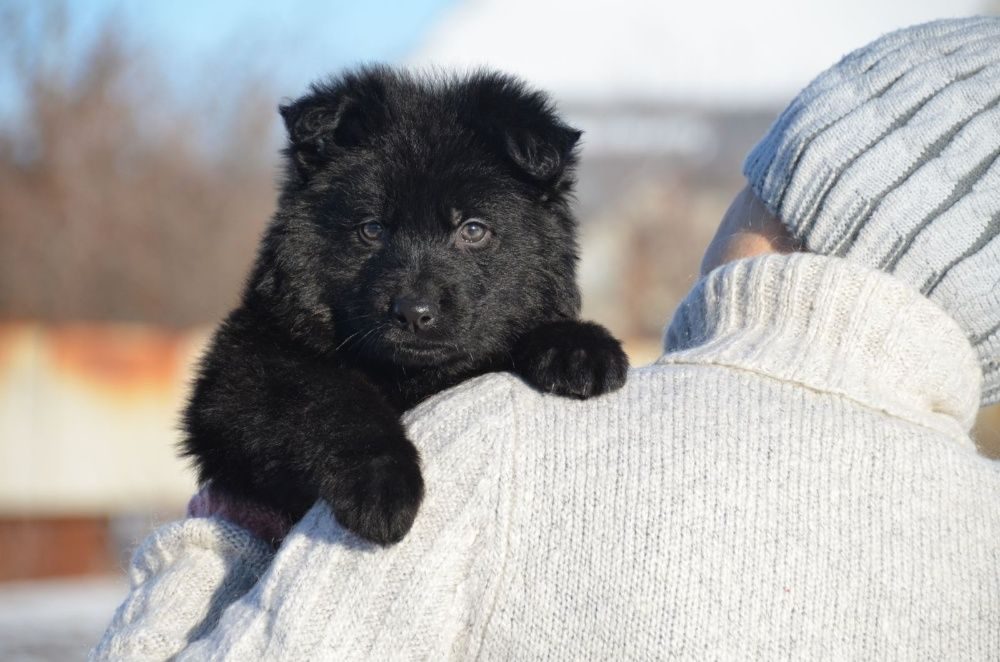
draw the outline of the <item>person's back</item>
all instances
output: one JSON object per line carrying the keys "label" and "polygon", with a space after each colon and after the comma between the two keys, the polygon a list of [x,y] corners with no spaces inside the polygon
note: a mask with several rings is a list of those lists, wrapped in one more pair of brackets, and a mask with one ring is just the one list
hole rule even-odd
{"label": "person's back", "polygon": [[[557,653],[566,659],[613,659],[619,656],[746,659],[826,659],[933,658],[950,649],[960,659],[989,659],[1000,653],[1000,468],[977,454],[967,434],[979,397],[978,367],[957,325],[933,305],[886,276],[826,257],[759,258],[716,270],[687,301],[671,332],[672,352],[654,366],[633,372],[624,394],[568,410],[513,384],[516,442],[498,454],[513,453],[508,538],[501,585],[513,587],[496,598],[483,647],[486,658],[531,659]],[[852,319],[844,334],[831,322]],[[572,480],[552,478],[567,466]]]}

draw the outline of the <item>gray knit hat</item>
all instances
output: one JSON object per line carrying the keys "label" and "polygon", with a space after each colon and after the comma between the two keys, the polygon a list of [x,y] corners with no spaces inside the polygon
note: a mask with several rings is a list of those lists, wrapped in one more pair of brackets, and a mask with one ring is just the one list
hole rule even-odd
{"label": "gray knit hat", "polygon": [[850,54],[809,84],[792,102],[745,160],[744,173],[757,196],[782,220],[805,250],[855,260],[899,276],[946,310],[962,326],[979,357],[984,376],[982,404],[1000,402],[1000,17],[936,21],[894,32]]}

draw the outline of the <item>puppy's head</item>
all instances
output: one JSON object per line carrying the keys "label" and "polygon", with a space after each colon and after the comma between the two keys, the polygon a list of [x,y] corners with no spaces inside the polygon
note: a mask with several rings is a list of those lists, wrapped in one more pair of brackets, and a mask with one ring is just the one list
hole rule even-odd
{"label": "puppy's head", "polygon": [[575,281],[576,248],[575,225],[569,206],[579,133],[559,120],[546,96],[500,73],[479,73],[463,78],[430,79],[384,68],[367,68],[312,87],[311,93],[280,109],[288,131],[287,172],[277,214],[265,237],[248,295],[272,309],[298,337],[322,351],[348,352],[365,359],[407,366],[478,362],[504,354],[519,334],[543,321],[576,317],[580,300]]}

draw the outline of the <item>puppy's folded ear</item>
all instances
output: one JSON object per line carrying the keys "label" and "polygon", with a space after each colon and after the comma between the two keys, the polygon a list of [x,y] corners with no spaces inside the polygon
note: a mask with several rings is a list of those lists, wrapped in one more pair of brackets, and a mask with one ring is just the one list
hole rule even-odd
{"label": "puppy's folded ear", "polygon": [[549,127],[540,127],[536,129],[511,128],[506,133],[506,148],[507,154],[513,162],[532,178],[543,183],[558,183],[566,172],[567,168],[575,166],[576,161],[574,149],[582,133],[560,123]]}
{"label": "puppy's folded ear", "polygon": [[385,115],[385,90],[387,71],[380,68],[370,68],[347,74],[340,78],[325,83],[313,85],[311,93],[278,108],[287,130],[289,140],[286,154],[303,180],[345,151],[361,146],[382,127]]}
{"label": "puppy's folded ear", "polygon": [[567,125],[558,117],[552,104],[544,93],[529,90],[517,79],[498,73],[482,73],[470,80],[472,123],[489,137],[493,145],[528,179],[546,188],[563,188],[572,183],[572,172],[577,163],[576,148],[582,132]]}

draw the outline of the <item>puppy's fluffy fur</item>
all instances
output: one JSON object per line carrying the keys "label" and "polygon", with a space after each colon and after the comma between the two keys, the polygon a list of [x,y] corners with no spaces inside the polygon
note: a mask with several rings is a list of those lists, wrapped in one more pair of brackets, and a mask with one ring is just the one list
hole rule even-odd
{"label": "puppy's fluffy fur", "polygon": [[312,87],[311,93],[280,109],[288,131],[287,170],[276,213],[265,234],[239,306],[223,321],[203,362],[186,412],[184,452],[195,459],[201,479],[240,496],[270,504],[297,518],[319,497],[327,500],[341,525],[381,545],[399,541],[411,527],[424,491],[417,451],[400,423],[400,413],[432,394],[485,371],[512,370],[540,390],[582,399],[621,387],[628,364],[619,344],[602,326],[577,320],[580,300],[575,280],[577,241],[570,201],[579,132],[562,123],[546,96],[505,75],[484,72],[461,78],[431,79],[385,68],[365,68]]}

